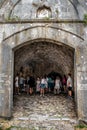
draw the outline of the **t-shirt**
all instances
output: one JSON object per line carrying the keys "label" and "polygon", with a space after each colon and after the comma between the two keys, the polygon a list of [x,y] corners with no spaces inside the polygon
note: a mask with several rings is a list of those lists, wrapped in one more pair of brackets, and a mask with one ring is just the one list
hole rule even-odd
{"label": "t-shirt", "polygon": [[20,77],[20,84],[23,84],[24,82],[24,78],[22,77]]}
{"label": "t-shirt", "polygon": [[68,87],[72,87],[72,81],[71,77],[68,77],[67,81],[67,85]]}
{"label": "t-shirt", "polygon": [[41,83],[42,84],[46,84],[46,79],[42,78]]}
{"label": "t-shirt", "polygon": [[66,84],[66,80],[67,82],[66,78],[63,78],[63,84]]}
{"label": "t-shirt", "polygon": [[55,86],[56,90],[58,88],[60,88],[60,81],[61,80],[57,79],[55,81]]}

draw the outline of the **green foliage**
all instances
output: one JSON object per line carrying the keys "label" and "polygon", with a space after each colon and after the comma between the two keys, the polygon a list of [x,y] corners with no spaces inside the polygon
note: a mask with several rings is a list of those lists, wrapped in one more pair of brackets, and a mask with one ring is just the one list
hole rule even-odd
{"label": "green foliage", "polygon": [[49,15],[50,16],[45,16],[42,18],[40,19],[49,20],[50,20],[51,16]]}
{"label": "green foliage", "polygon": [[87,14],[84,14],[84,19],[83,20],[85,25],[87,25]]}
{"label": "green foliage", "polygon": [[58,9],[55,10],[58,15]]}
{"label": "green foliage", "polygon": [[17,16],[13,16],[15,17],[8,17],[4,20],[9,21],[19,21],[21,19]]}
{"label": "green foliage", "polygon": [[50,17],[44,17],[45,20],[50,20]]}
{"label": "green foliage", "polygon": [[87,128],[87,125],[85,125],[79,124],[81,125],[77,125],[76,128]]}

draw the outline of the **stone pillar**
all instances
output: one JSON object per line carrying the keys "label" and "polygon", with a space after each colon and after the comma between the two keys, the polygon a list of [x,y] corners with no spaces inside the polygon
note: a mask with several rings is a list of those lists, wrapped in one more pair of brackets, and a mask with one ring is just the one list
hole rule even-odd
{"label": "stone pillar", "polygon": [[13,104],[13,91],[12,93],[13,88],[12,85],[13,87],[12,82],[13,81],[12,78],[13,78],[12,75],[12,49],[6,44],[2,43],[0,49],[1,49],[0,60],[0,116],[3,117],[11,117],[11,107],[13,106],[12,102]]}
{"label": "stone pillar", "polygon": [[2,47],[0,42],[0,115],[1,117],[3,114],[3,110],[4,106],[3,108],[4,104],[4,95],[5,93],[3,85],[4,81],[3,78],[4,74],[1,72],[2,70]]}
{"label": "stone pillar", "polygon": [[78,115],[79,119],[87,120],[87,53],[86,55],[87,51],[87,47],[85,46],[81,46],[77,52],[77,61],[76,59],[77,65],[77,107]]}
{"label": "stone pillar", "polygon": [[81,54],[82,64],[82,69],[81,82],[81,88],[83,92],[83,103],[82,101],[83,109],[83,120],[86,120],[87,122],[87,44],[85,43],[83,47],[82,56]]}

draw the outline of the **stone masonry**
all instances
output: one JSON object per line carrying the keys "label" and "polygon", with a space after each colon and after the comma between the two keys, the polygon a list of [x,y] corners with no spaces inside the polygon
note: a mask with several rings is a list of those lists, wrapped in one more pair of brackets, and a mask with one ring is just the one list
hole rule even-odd
{"label": "stone masonry", "polygon": [[[70,72],[73,73],[72,76],[74,82],[73,87],[75,95],[74,100],[75,100],[76,110],[79,119],[87,120],[87,63],[87,26],[83,22],[84,15],[87,11],[87,0],[65,0],[53,0],[55,1],[47,0],[6,0],[1,0],[0,3],[0,117],[12,117],[13,99],[13,90],[14,76],[21,66],[22,63],[25,67],[28,63],[30,68],[30,63],[35,64],[36,68],[41,67],[41,64],[39,67],[38,62],[42,62],[42,72],[38,74],[42,74],[45,68],[45,62],[47,62],[48,70],[46,66],[46,74],[53,70],[58,72],[62,74]],[[39,70],[35,70],[34,72],[36,75]]]}
{"label": "stone masonry", "polygon": [[45,93],[45,96],[41,98],[39,94],[33,94],[32,96],[28,95],[25,94],[27,93],[24,93],[20,95],[15,95],[14,100],[14,107],[12,111],[13,116],[11,120],[7,120],[1,119],[0,122],[0,126],[4,129],[8,128],[11,126],[12,126],[11,130],[68,130],[66,129],[74,130],[74,127],[77,125],[78,121],[76,115],[75,109],[75,105],[73,101],[74,100],[67,99],[65,95],[61,94],[57,95],[55,95],[51,93]]}

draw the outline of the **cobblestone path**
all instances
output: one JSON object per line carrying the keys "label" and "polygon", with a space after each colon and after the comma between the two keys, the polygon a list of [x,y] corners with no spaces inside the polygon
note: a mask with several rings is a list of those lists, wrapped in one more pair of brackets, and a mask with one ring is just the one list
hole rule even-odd
{"label": "cobblestone path", "polygon": [[[13,114],[13,118],[11,120],[7,121],[3,121],[2,124],[6,126],[6,125],[10,127],[11,126],[16,126],[11,130],[20,130],[19,126],[20,127],[24,130],[74,130],[74,126],[76,125],[77,121],[75,110],[75,108],[73,100],[68,99],[63,95],[56,95],[48,94],[43,97],[41,97],[38,95],[33,95],[31,96],[27,95],[23,95],[15,96],[14,101]],[[19,129],[15,128],[18,127]]]}

